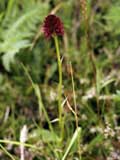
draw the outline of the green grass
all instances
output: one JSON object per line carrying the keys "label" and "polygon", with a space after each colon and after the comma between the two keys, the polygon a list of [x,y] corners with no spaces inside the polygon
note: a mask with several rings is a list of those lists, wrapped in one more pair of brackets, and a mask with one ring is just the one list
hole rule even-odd
{"label": "green grass", "polygon": [[[49,1],[35,0],[29,0],[29,2],[25,0],[0,0],[0,77],[0,160],[16,160],[20,159],[20,146],[24,146],[24,152],[25,160],[99,160],[115,159],[114,155],[120,156],[119,146],[120,142],[120,127],[120,80],[119,76],[120,58],[119,59],[120,51],[119,43],[120,31],[120,17],[119,8],[120,2],[110,0],[102,1],[87,0],[87,11],[83,16],[83,9],[79,1],[69,0],[64,1],[54,0]],[[63,37],[58,37],[58,41],[52,39],[46,40],[42,32],[42,27],[44,19],[50,12],[55,12],[56,15],[60,17],[64,25],[65,32]],[[20,142],[20,133],[25,124],[28,129],[27,140],[23,143]],[[84,16],[88,16],[87,22]],[[56,51],[61,53],[56,55]],[[58,43],[59,42],[59,51],[58,48]]]}

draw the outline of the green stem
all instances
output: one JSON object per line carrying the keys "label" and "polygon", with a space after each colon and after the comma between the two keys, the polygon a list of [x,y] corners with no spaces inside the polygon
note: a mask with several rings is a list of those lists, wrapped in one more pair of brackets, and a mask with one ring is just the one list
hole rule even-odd
{"label": "green stem", "polygon": [[48,115],[42,100],[41,93],[40,89],[38,85],[34,83],[28,71],[27,72],[27,68],[24,66],[25,65],[21,63],[22,66],[27,76],[30,81],[35,92],[36,96],[38,100],[39,110],[40,118],[43,110],[46,119],[48,123],[49,127],[52,133],[53,132],[54,132],[53,128]]}
{"label": "green stem", "polygon": [[62,115],[63,111],[62,104],[62,65],[60,56],[60,52],[59,47],[58,40],[57,36],[54,36],[55,45],[56,49],[57,58],[58,64],[59,80],[58,91],[58,102],[59,116],[59,124],[61,132],[61,138],[63,138],[63,133],[64,135],[63,130],[64,132],[64,127]]}
{"label": "green stem", "polygon": [[17,141],[5,140],[0,139],[0,143],[9,144],[20,146],[21,144],[25,146],[26,147],[37,150],[40,150],[39,147],[34,146],[33,144],[23,143]]}
{"label": "green stem", "polygon": [[0,146],[2,149],[10,159],[15,160],[15,158],[11,155],[13,154],[10,154],[0,143]]}

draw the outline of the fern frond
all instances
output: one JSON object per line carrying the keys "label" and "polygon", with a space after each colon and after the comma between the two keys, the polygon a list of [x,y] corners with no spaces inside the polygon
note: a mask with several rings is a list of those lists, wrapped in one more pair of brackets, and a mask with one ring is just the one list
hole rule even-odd
{"label": "fern frond", "polygon": [[[7,10],[7,17],[9,17],[11,16],[11,20],[10,17],[9,19],[5,17],[5,18],[2,23],[1,33],[0,52],[0,53],[4,53],[3,58],[2,56],[4,68],[5,67],[9,72],[10,68],[10,63],[14,61],[14,58],[16,54],[17,53],[22,49],[27,47],[31,45],[31,39],[34,35],[37,30],[38,26],[36,25],[43,21],[43,18],[47,15],[48,11],[48,5],[45,3],[35,3],[33,6],[33,4],[28,7],[23,9],[23,10],[18,9],[17,3],[16,6],[12,6],[10,7],[8,12],[8,7]],[[12,7],[16,8],[17,14],[16,12],[16,17],[11,15],[12,13],[11,10]],[[11,0],[11,2],[15,1],[13,0]],[[13,3],[11,3],[11,4],[8,5],[12,5]],[[21,13],[22,11],[22,15]]]}

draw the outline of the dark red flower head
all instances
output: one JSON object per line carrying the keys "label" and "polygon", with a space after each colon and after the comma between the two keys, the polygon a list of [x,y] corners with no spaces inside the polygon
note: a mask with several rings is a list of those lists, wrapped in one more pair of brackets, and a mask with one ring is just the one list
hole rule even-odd
{"label": "dark red flower head", "polygon": [[46,38],[48,38],[48,39],[52,37],[53,34],[60,35],[62,36],[64,33],[63,23],[61,22],[60,18],[52,14],[50,15],[48,15],[45,19],[43,27],[43,30]]}

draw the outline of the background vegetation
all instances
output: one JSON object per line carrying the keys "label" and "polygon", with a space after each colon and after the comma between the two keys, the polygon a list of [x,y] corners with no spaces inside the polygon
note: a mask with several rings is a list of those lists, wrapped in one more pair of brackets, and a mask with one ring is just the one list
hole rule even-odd
{"label": "background vegetation", "polygon": [[[120,160],[120,69],[119,71],[120,63],[120,0],[87,0],[86,5],[84,0],[28,0],[0,0],[0,126],[0,160],[20,159],[20,146],[19,139],[21,130],[25,124],[28,128],[27,145],[24,149],[25,151],[25,160],[64,160],[64,154],[66,159],[71,160]],[[65,124],[64,131],[64,138],[61,144],[59,140],[58,111],[57,96],[58,74],[56,57],[54,43],[53,39],[46,40],[41,30],[44,19],[50,13],[54,13],[62,19],[65,30],[64,37],[59,37],[60,50],[62,59],[63,75],[63,97],[64,119]],[[79,132],[75,127],[78,120]],[[46,111],[49,117],[49,122],[46,118]],[[54,131],[51,132],[50,125],[52,125]],[[70,73],[73,69],[73,74]]]}

